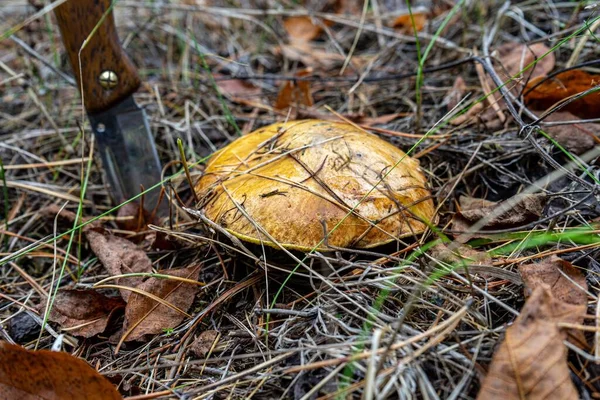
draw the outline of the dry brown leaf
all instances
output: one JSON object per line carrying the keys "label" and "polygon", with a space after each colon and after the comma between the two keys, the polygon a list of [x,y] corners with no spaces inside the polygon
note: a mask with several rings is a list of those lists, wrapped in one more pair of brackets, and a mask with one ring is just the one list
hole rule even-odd
{"label": "dry brown leaf", "polygon": [[[529,46],[512,42],[508,42],[496,49],[498,65],[496,71],[503,82],[508,82],[514,77],[517,79],[507,83],[507,88],[512,90],[513,95],[519,96],[524,84],[524,80],[530,80],[547,74],[555,67],[555,57],[553,53],[543,56],[549,51],[548,47],[540,43],[536,43]],[[474,122],[478,121],[486,125],[487,128],[492,129],[500,128],[502,124],[498,117],[498,112],[490,106],[486,107],[483,103],[477,103],[465,113],[453,119],[451,123],[456,126],[464,123],[470,121]],[[493,104],[497,104],[498,110],[505,110],[506,106],[504,102],[498,94],[491,94],[490,100]],[[487,76],[482,84],[486,84],[491,91],[496,88],[495,83]],[[521,75],[517,75],[521,70],[536,60],[539,60],[536,64],[526,71]]]}
{"label": "dry brown leaf", "polygon": [[291,42],[306,42],[316,38],[322,33],[322,27],[314,23],[310,16],[292,16],[287,18],[283,22],[283,26],[286,31]]}
{"label": "dry brown leaf", "polygon": [[[87,239],[92,250],[110,274],[114,276],[129,273],[148,273],[152,271],[152,265],[151,261],[143,250],[127,239],[111,235],[102,228],[99,223],[95,222],[84,226],[83,231]],[[75,221],[76,216],[73,212],[62,210],[56,206],[50,206],[41,211],[47,215],[53,217],[58,214],[61,219],[71,222]],[[127,278],[118,278],[117,284],[129,287],[136,287],[144,279],[141,277],[129,277]],[[126,302],[130,293],[130,291],[122,289],[119,291]]]}
{"label": "dry brown leaf", "polygon": [[191,346],[190,350],[198,357],[203,358],[207,356],[214,347],[219,336],[219,332],[214,330],[208,330],[202,332],[194,341]]}
{"label": "dry brown leaf", "polygon": [[[146,335],[151,335],[160,333],[167,329],[175,327],[184,319],[185,315],[142,294],[132,292],[126,307],[122,341],[133,341],[142,339]],[[166,278],[157,278],[151,277],[136,287],[141,290],[164,300],[170,304],[185,312],[189,309],[199,289],[198,285]],[[194,265],[188,268],[159,271],[159,273],[194,280],[198,280],[201,265]]]}
{"label": "dry brown leaf", "polygon": [[505,81],[516,75],[534,61],[538,60],[536,64],[523,73],[523,77],[530,79],[546,75],[554,69],[555,63],[555,58],[554,53],[547,53],[551,50],[542,43],[536,43],[529,45],[508,42],[496,49],[498,56],[498,60],[502,67],[497,70],[501,78]]}
{"label": "dry brown leaf", "polygon": [[578,307],[560,301],[554,298],[551,291],[546,287],[539,287],[534,290],[512,326],[507,329],[505,338],[494,355],[487,375],[484,380],[477,399],[481,400],[494,399],[566,400],[579,398],[577,391],[571,380],[567,360],[567,350],[563,343],[566,333],[558,327],[557,321],[561,321],[570,314],[579,311]]}
{"label": "dry brown leaf", "polygon": [[[498,216],[493,216],[485,225],[482,230],[490,230],[501,229],[519,226],[536,220],[541,217],[546,198],[544,194],[532,194],[528,195],[516,195],[510,201],[516,201],[515,206]],[[465,205],[460,211],[455,214],[452,220],[452,230],[461,232],[466,230],[473,224],[485,217],[487,218],[497,207],[504,207],[504,202],[498,204],[481,199],[471,199],[461,196],[460,203]]]}
{"label": "dry brown leaf", "polygon": [[[542,77],[528,83],[524,98],[525,97],[525,104],[535,110],[546,110],[563,100],[597,86],[600,82],[600,75],[593,75],[581,70],[570,70],[559,74],[537,85]],[[568,111],[581,118],[588,119],[600,117],[600,92],[594,92],[572,102],[565,106],[561,111]]]}
{"label": "dry brown leaf", "polygon": [[[261,94],[262,89],[245,80],[237,79],[227,79],[225,80],[217,80],[216,84],[221,91],[225,94],[235,97],[239,97],[244,98],[256,96]],[[216,74],[214,78],[219,78]]]}
{"label": "dry brown leaf", "polygon": [[[423,30],[428,21],[428,17],[427,13],[423,12],[412,13],[412,20],[411,18],[411,14],[407,14],[401,15],[394,19],[392,23],[392,27],[400,32],[408,35],[410,34],[414,34],[414,29],[415,29],[419,32]],[[413,26],[413,18],[414,20],[414,28]]]}
{"label": "dry brown leaf", "polygon": [[[596,123],[573,123],[575,124],[564,125],[548,126],[543,128],[545,132],[571,153],[578,155],[582,154],[591,149],[599,143],[600,131],[600,124]],[[544,119],[548,122],[575,121],[579,120],[578,117],[568,112],[553,112]]]}
{"label": "dry brown leaf", "polygon": [[30,351],[16,345],[0,342],[0,399],[46,400],[113,400],[122,399],[122,397],[113,385],[95,370],[82,360],[63,352],[53,352],[45,350],[35,351]]}
{"label": "dry brown leaf", "polygon": [[[104,332],[111,317],[115,311],[125,307],[125,303],[119,298],[110,298],[90,289],[79,290],[75,289],[65,289],[58,292],[50,313],[50,320],[59,323],[64,331],[68,331],[71,335],[82,336],[88,338]],[[39,307],[43,310],[46,303],[42,303]]]}
{"label": "dry brown leaf", "polygon": [[521,265],[519,271],[522,277],[526,287],[526,296],[529,296],[538,286],[547,285],[556,299],[570,304],[587,306],[587,284],[586,279],[580,271],[569,262],[555,256],[538,263]]}
{"label": "dry brown leaf", "polygon": [[[302,63],[306,66],[325,71],[329,70],[337,64],[340,64],[344,62],[344,58],[341,54],[324,51],[311,45],[309,42],[294,42],[288,45],[284,45],[274,48],[273,51],[276,55],[280,54],[292,61],[297,61]],[[354,59],[350,61],[354,66],[356,62]]]}
{"label": "dry brown leaf", "polygon": [[[314,103],[311,92],[310,81],[286,81],[282,83],[274,108],[280,110],[288,108],[292,106],[296,107],[303,106],[311,107]],[[313,73],[311,68],[296,72],[296,77],[300,78],[301,77],[309,76]]]}
{"label": "dry brown leaf", "polygon": [[[123,274],[134,273],[148,273],[152,272],[152,263],[145,252],[130,241],[126,239],[95,230],[90,229],[85,232],[87,239],[92,250],[110,274],[114,276]],[[136,287],[143,282],[143,277],[126,277],[117,279],[117,284],[122,286],[131,287]],[[121,295],[125,301],[128,301],[131,291],[120,288]]]}

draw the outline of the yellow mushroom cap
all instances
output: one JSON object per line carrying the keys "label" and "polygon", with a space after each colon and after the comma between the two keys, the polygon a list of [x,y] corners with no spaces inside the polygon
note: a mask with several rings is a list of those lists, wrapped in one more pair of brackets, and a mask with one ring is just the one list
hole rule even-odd
{"label": "yellow mushroom cap", "polygon": [[202,208],[207,218],[221,226],[240,239],[279,248],[302,250],[331,250],[330,246],[339,247],[370,248],[425,231],[427,224],[436,222],[434,204],[426,187],[426,180],[416,161],[391,144],[350,124],[315,120],[304,120],[274,124],[260,129],[236,140],[213,155],[196,187]]}

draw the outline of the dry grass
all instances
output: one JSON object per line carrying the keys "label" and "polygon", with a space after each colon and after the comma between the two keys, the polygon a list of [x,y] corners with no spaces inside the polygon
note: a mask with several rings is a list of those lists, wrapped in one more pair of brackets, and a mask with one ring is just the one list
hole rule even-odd
{"label": "dry grass", "polygon": [[[459,126],[444,124],[447,108],[445,97],[457,76],[463,77],[473,100],[484,94],[471,53],[474,47],[483,56],[485,71],[495,73],[487,53],[505,42],[559,41],[596,15],[575,2],[519,2],[506,9],[500,1],[472,2],[462,7],[437,40],[434,35],[448,11],[431,20],[418,38],[422,49],[435,39],[425,69],[456,62],[452,67],[426,72],[419,96],[414,77],[402,76],[419,68],[415,37],[387,27],[405,2],[378,0],[365,16],[336,14],[316,0],[310,12],[292,1],[231,0],[201,6],[202,1],[153,2],[121,0],[116,8],[120,36],[146,82],[135,98],[147,111],[163,163],[180,159],[176,138],[182,138],[189,163],[197,163],[238,135],[287,118],[289,111],[273,109],[280,85],[306,66],[314,69],[310,87],[316,105],[292,110],[292,117],[350,118],[360,123],[376,116],[399,114],[393,121],[376,125],[377,132],[405,150],[414,146],[418,137],[434,126],[440,128],[414,148],[439,204],[442,230],[451,235],[449,223],[461,194],[499,201],[532,188],[540,191],[539,180],[556,170],[559,175],[540,189],[551,199],[541,220],[514,231],[526,233],[584,225],[598,216],[597,183],[579,171],[565,173],[561,166],[569,161],[528,123],[535,121],[513,96],[508,98],[517,119],[505,107],[492,109],[507,121],[473,119]],[[89,362],[118,384],[123,394],[150,399],[155,391],[167,398],[331,398],[348,395],[354,398],[474,398],[498,340],[523,303],[523,290],[516,264],[556,250],[587,272],[592,294],[597,292],[598,248],[566,241],[498,255],[468,271],[458,268],[431,282],[431,273],[446,264],[433,251],[414,252],[435,237],[433,233],[371,251],[344,250],[286,255],[245,245],[224,233],[217,235],[184,208],[193,206],[193,198],[182,174],[170,182],[183,204],[179,204],[172,223],[153,230],[170,234],[178,250],[148,251],[156,269],[184,267],[197,258],[204,260],[200,279],[208,284],[189,313],[195,316],[173,330],[142,343],[127,343],[116,355],[107,335],[85,340],[65,334],[64,348]],[[65,236],[6,263],[8,258],[32,243],[67,230],[39,211],[53,204],[77,210],[82,171],[92,138],[75,86],[57,72],[69,70],[51,14],[25,25],[15,36],[0,42],[0,158],[4,165],[8,196],[1,204],[0,335],[10,342],[13,322],[26,316],[41,322],[36,306],[51,290],[53,274],[67,256],[67,271],[59,286],[88,287],[108,275],[78,236],[69,255]],[[282,22],[287,16],[311,15],[333,21],[305,55],[290,47]],[[83,216],[98,216],[112,207],[99,169],[94,162],[85,196]],[[37,11],[20,0],[7,0],[0,10],[0,32],[5,32]],[[594,374],[593,365],[572,355],[573,376],[582,396],[598,395],[597,383],[585,381],[586,374]],[[218,330],[221,338],[204,360],[188,351],[194,338],[205,330]],[[559,68],[567,63],[580,40],[574,38],[555,51]],[[60,328],[48,323],[39,340],[38,348],[50,348]],[[143,240],[154,232],[133,233],[120,231],[112,217],[104,217],[105,225],[119,235]],[[577,63],[593,60],[596,43],[593,38],[582,46]],[[478,249],[485,252],[511,241],[506,231]],[[240,93],[224,92],[225,82],[234,82]],[[287,271],[297,266],[299,275],[287,281]],[[167,176],[179,171],[174,163],[165,170]],[[202,165],[192,168],[192,176],[198,178]],[[21,343],[33,348],[37,339]],[[597,175],[596,165],[587,170]]]}

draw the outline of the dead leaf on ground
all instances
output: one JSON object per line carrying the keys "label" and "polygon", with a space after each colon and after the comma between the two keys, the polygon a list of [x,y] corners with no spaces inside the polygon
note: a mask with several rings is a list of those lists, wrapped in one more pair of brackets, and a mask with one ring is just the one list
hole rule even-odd
{"label": "dead leaf on ground", "polygon": [[[87,225],[82,229],[92,250],[109,273],[114,276],[129,273],[148,273],[152,271],[152,263],[144,251],[132,242],[126,239],[112,235],[105,230],[97,221]],[[72,223],[76,219],[76,214],[70,211],[62,210],[59,215],[60,208],[56,206],[50,206],[43,210],[44,214],[53,217],[58,214],[59,217]],[[135,287],[142,282],[143,277],[118,278],[117,284],[129,287]],[[122,289],[120,291],[124,300],[127,301],[130,291]]]}
{"label": "dead leaf on ground", "polygon": [[[534,110],[545,111],[565,99],[595,87],[600,83],[600,75],[593,75],[581,70],[571,70],[559,74],[537,85],[541,78],[529,82],[525,91],[525,104]],[[584,119],[600,118],[600,92],[594,92],[572,102],[565,106],[561,111],[568,111],[577,116]]]}
{"label": "dead leaf on ground", "polygon": [[[217,79],[216,84],[222,93],[234,97],[238,97],[245,98],[257,96],[261,94],[262,90],[260,87],[256,87],[250,82],[246,80],[238,79],[229,79],[221,80]],[[215,75],[215,78],[221,78],[222,76]]]}
{"label": "dead leaf on ground", "polygon": [[[294,42],[288,45],[283,45],[276,47],[272,50],[275,55],[281,55],[292,61],[300,62],[309,67],[320,70],[327,71],[344,62],[345,58],[341,54],[325,51],[307,42]],[[357,60],[354,58],[350,61],[352,65],[356,65]]]}
{"label": "dead leaf on ground", "polygon": [[123,398],[112,384],[84,361],[64,352],[53,352],[45,350],[30,351],[16,345],[0,342],[0,399],[14,399],[77,400],[81,399],[94,400],[112,400]]}
{"label": "dead leaf on ground", "polygon": [[[199,285],[172,279],[150,277],[136,288],[164,300],[171,305],[179,309],[180,312],[158,302],[146,295],[133,292],[129,297],[125,313],[125,319],[121,341],[133,341],[142,339],[146,335],[152,335],[160,333],[167,329],[177,326],[186,316],[181,311],[186,312],[192,304],[199,289]],[[194,265],[187,268],[158,271],[162,274],[185,278],[195,281],[198,280],[201,265]]]}
{"label": "dead leaf on ground", "polygon": [[216,342],[220,335],[218,331],[214,330],[208,330],[200,333],[200,335],[196,338],[192,344],[190,349],[197,357],[202,358],[206,357],[216,345],[215,341]]}
{"label": "dead leaf on ground", "polygon": [[[491,217],[482,228],[482,231],[517,227],[535,221],[541,217],[546,198],[544,194],[529,194],[527,195],[517,195],[510,199],[515,205],[500,215]],[[467,230],[474,224],[484,217],[487,218],[497,207],[505,207],[507,201],[500,203],[489,202],[488,200],[470,198],[466,196],[462,196],[459,200],[461,205],[461,210],[455,214],[452,220],[452,231],[462,232]]]}
{"label": "dead leaf on ground", "polygon": [[[133,273],[148,273],[152,272],[152,263],[145,252],[129,240],[116,236],[112,235],[107,232],[89,229],[85,233],[92,250],[107,270],[112,276]],[[119,286],[136,287],[142,283],[144,277],[125,277],[116,279]],[[122,297],[127,303],[131,294],[131,290],[119,289]]]}
{"label": "dead leaf on ground", "polygon": [[531,79],[542,76],[545,76],[553,70],[555,65],[555,57],[554,53],[550,52],[550,48],[541,43],[535,43],[530,45],[508,42],[496,49],[498,56],[498,61],[502,67],[497,69],[498,74],[505,82],[511,77],[515,76],[527,66],[537,60],[537,63],[527,70],[522,73],[521,77]]}
{"label": "dead leaf on ground", "polygon": [[526,287],[526,296],[529,296],[538,286],[547,285],[556,299],[571,304],[584,306],[583,313],[587,307],[587,284],[586,279],[580,271],[569,262],[555,256],[538,263],[520,265],[519,270]]}
{"label": "dead leaf on ground", "polygon": [[[308,107],[312,106],[314,102],[311,91],[310,81],[304,81],[300,80],[298,81],[286,81],[282,83],[274,108],[280,110],[288,108],[293,106],[294,107],[304,106]],[[308,68],[298,72],[294,75],[299,78],[309,76],[313,73],[312,68]]]}
{"label": "dead leaf on ground", "polygon": [[[574,124],[547,126],[542,129],[563,147],[573,154],[579,155],[584,153],[600,143],[600,123],[572,123]],[[569,112],[553,112],[543,120],[547,122],[576,121],[581,119]]]}
{"label": "dead leaf on ground", "polygon": [[484,380],[477,399],[481,400],[494,399],[509,399],[554,400],[579,399],[578,393],[571,380],[567,359],[567,350],[563,343],[567,333],[558,327],[557,322],[563,321],[573,313],[576,306],[562,302],[554,298],[550,289],[546,287],[537,287],[527,301],[520,314],[512,325],[507,329],[504,340],[494,355],[487,375]]}
{"label": "dead leaf on ground", "polygon": [[152,213],[147,210],[141,208],[140,205],[134,202],[130,202],[119,208],[117,215],[117,224],[120,229],[126,230],[134,232],[139,232],[146,229],[148,224],[157,224],[156,217],[152,215]]}
{"label": "dead leaf on ground", "polygon": [[[547,75],[555,67],[555,57],[553,53],[546,54],[550,49],[542,43],[528,45],[512,42],[508,42],[496,49],[497,61],[495,69],[502,81],[507,83],[507,88],[516,96],[520,95],[526,81]],[[494,106],[477,103],[466,112],[453,119],[451,123],[456,126],[470,121],[483,123],[490,129],[500,128],[502,124],[498,117],[498,111],[494,107],[503,112],[507,107],[498,93],[490,94],[490,100],[485,101],[491,102]],[[498,86],[486,75],[482,78],[482,86],[488,85],[490,92]],[[519,75],[521,70],[538,59],[536,64]],[[513,77],[517,78],[511,81]]]}
{"label": "dead leaf on ground", "polygon": [[283,26],[291,42],[306,42],[317,38],[323,30],[323,28],[314,22],[312,18],[308,16],[292,16],[284,19]]}
{"label": "dead leaf on ground", "polygon": [[[422,31],[427,23],[428,19],[428,14],[425,12],[416,12],[412,14],[412,19],[411,14],[407,14],[401,15],[395,18],[391,24],[392,27],[397,30],[401,33],[409,35],[414,33],[414,29],[418,32]],[[414,28],[413,25],[413,18],[414,20]]]}
{"label": "dead leaf on ground", "polygon": [[[50,313],[50,320],[59,323],[63,330],[75,336],[81,336],[88,338],[104,332],[111,317],[117,311],[125,307],[124,301],[119,298],[111,298],[90,289],[65,289],[58,292]],[[39,308],[43,311],[45,309],[46,303],[42,303]]]}

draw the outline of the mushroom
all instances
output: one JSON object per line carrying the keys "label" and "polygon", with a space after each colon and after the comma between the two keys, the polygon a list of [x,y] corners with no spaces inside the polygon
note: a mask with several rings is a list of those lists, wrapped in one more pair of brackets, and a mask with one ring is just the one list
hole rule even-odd
{"label": "mushroom", "polygon": [[349,248],[372,248],[405,237],[422,233],[428,225],[437,223],[434,204],[426,185],[426,179],[419,167],[419,163],[388,142],[351,124],[318,120],[303,120],[270,125],[242,137],[215,153],[208,162],[204,173],[195,188],[200,201],[198,206],[208,218],[242,240],[274,247],[305,251],[315,250],[328,251],[334,247]]}

